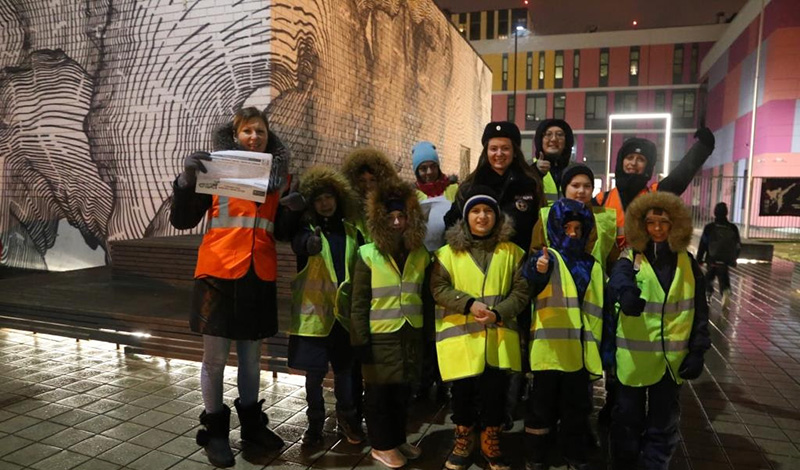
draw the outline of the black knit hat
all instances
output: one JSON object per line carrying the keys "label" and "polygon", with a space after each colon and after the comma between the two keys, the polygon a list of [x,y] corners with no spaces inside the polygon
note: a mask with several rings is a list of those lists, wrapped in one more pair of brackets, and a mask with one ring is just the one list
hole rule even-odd
{"label": "black knit hat", "polygon": [[481,185],[473,185],[466,194],[466,201],[463,206],[462,215],[463,219],[467,220],[469,211],[475,206],[479,204],[486,204],[494,211],[496,216],[499,217],[500,213],[496,192],[487,186]]}
{"label": "black knit hat", "polygon": [[514,123],[506,121],[489,122],[485,127],[481,141],[482,145],[485,147],[490,139],[502,137],[510,139],[517,147],[521,147],[521,134],[519,129]]}
{"label": "black knit hat", "polygon": [[622,163],[625,157],[630,154],[635,153],[643,155],[647,160],[645,173],[648,177],[652,176],[657,160],[657,152],[655,143],[647,139],[643,138],[633,137],[624,142],[618,153],[617,158],[616,173],[622,173]]}
{"label": "black knit hat", "polygon": [[573,178],[579,174],[583,174],[587,176],[594,187],[594,175],[592,171],[587,165],[574,163],[566,167],[563,172],[561,178],[561,194],[565,194],[565,189]]}

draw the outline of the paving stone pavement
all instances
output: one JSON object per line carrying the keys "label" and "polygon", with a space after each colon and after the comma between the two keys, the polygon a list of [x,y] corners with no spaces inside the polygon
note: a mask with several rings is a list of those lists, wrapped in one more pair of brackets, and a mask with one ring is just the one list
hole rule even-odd
{"label": "paving stone pavement", "polygon": [[[112,344],[64,338],[6,329],[0,331],[0,469],[132,469],[143,470],[211,468],[202,450],[193,442],[202,401],[199,386],[199,363],[148,356],[125,355]],[[772,264],[743,264],[732,273],[734,299],[729,312],[722,312],[718,293],[713,298],[711,311],[713,348],[706,356],[706,373],[682,390],[681,442],[672,463],[672,469],[800,469],[800,269],[796,264],[776,259]],[[336,437],[331,384],[326,381],[326,398],[329,414],[324,445],[315,451],[304,451],[298,443],[306,424],[303,376],[262,372],[262,396],[266,401],[271,426],[288,443],[280,452],[257,456],[241,448],[235,412],[233,417],[231,438],[237,455],[236,469],[374,469],[383,468],[369,456],[368,446],[353,446]],[[408,469],[441,469],[453,443],[448,405],[430,400],[415,401],[409,425],[410,440],[423,448],[423,458],[408,465]],[[512,432],[505,434],[504,445],[516,469],[523,468],[522,422],[518,419]],[[236,395],[236,368],[226,369],[225,394],[230,406]],[[594,456],[597,468],[605,468],[602,449]],[[597,408],[602,402],[602,383],[595,384]]]}

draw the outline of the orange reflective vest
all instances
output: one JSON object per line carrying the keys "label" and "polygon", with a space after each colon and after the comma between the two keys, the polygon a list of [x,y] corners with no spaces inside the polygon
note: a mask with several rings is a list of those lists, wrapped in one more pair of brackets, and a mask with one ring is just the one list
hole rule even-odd
{"label": "orange reflective vest", "polygon": [[210,276],[223,279],[237,279],[246,275],[252,263],[257,276],[264,281],[272,281],[276,280],[277,256],[273,234],[275,218],[280,198],[280,192],[272,192],[267,194],[266,202],[260,204],[242,199],[214,195],[209,213],[208,229],[199,248],[195,278]]}
{"label": "orange reflective vest", "polygon": [[[626,240],[624,231],[625,215],[618,189],[616,187],[606,193],[601,192],[596,197],[596,201],[598,205],[610,208],[616,210],[616,224],[617,230],[616,237],[617,245],[621,251],[626,247]],[[657,191],[658,183],[653,183],[652,185],[643,189],[639,195]]]}

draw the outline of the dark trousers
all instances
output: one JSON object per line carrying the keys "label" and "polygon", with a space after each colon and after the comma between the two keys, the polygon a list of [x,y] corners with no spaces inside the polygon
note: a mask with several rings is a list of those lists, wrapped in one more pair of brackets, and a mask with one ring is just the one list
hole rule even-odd
{"label": "dark trousers", "polygon": [[411,386],[407,384],[377,384],[365,383],[365,400],[364,409],[370,443],[375,450],[388,450],[393,449],[406,442],[406,434],[407,412],[411,390]]}
{"label": "dark trousers", "polygon": [[665,470],[669,468],[670,459],[679,440],[680,405],[679,400],[680,386],[674,382],[668,372],[657,384],[646,387],[630,387],[618,383],[616,402],[612,413],[611,438],[611,453],[615,470],[623,470],[637,468],[637,461],[645,470]]}
{"label": "dark trousers", "polygon": [[589,375],[585,368],[575,372],[549,371],[534,371],[532,387],[526,410],[525,427],[538,432],[536,442],[531,443],[530,456],[534,462],[545,462],[548,443],[552,441],[552,435],[547,439],[542,438],[541,432],[548,428],[552,434],[560,420],[562,451],[565,458],[574,462],[586,461],[586,436],[589,431],[588,418],[593,407],[587,389],[590,382]]}
{"label": "dark trousers", "polygon": [[720,293],[730,289],[729,266],[723,263],[711,262],[707,266],[706,277],[706,284],[707,294],[709,295],[713,293],[713,281],[716,276],[719,280]]}
{"label": "dark trousers", "polygon": [[[322,384],[327,372],[320,370],[313,370],[306,373],[306,399],[308,404],[307,415],[311,426],[317,425],[321,427],[325,419],[325,411]],[[343,369],[345,370],[334,371],[334,394],[336,398],[336,410],[338,414],[351,415],[355,413],[352,376],[350,369]]]}
{"label": "dark trousers", "polygon": [[472,426],[478,423],[482,428],[502,425],[505,418],[505,401],[509,372],[487,366],[482,374],[478,376],[452,381],[451,394],[452,421],[457,425]]}

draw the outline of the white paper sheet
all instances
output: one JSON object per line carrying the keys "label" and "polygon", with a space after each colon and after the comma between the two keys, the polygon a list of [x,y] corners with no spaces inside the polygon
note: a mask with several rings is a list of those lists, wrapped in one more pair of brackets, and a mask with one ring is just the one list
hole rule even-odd
{"label": "white paper sheet", "polygon": [[266,197],[272,161],[272,154],[264,153],[231,150],[211,153],[211,161],[203,161],[207,173],[198,172],[197,177],[196,192],[201,193],[240,198],[257,202],[264,202]]}

